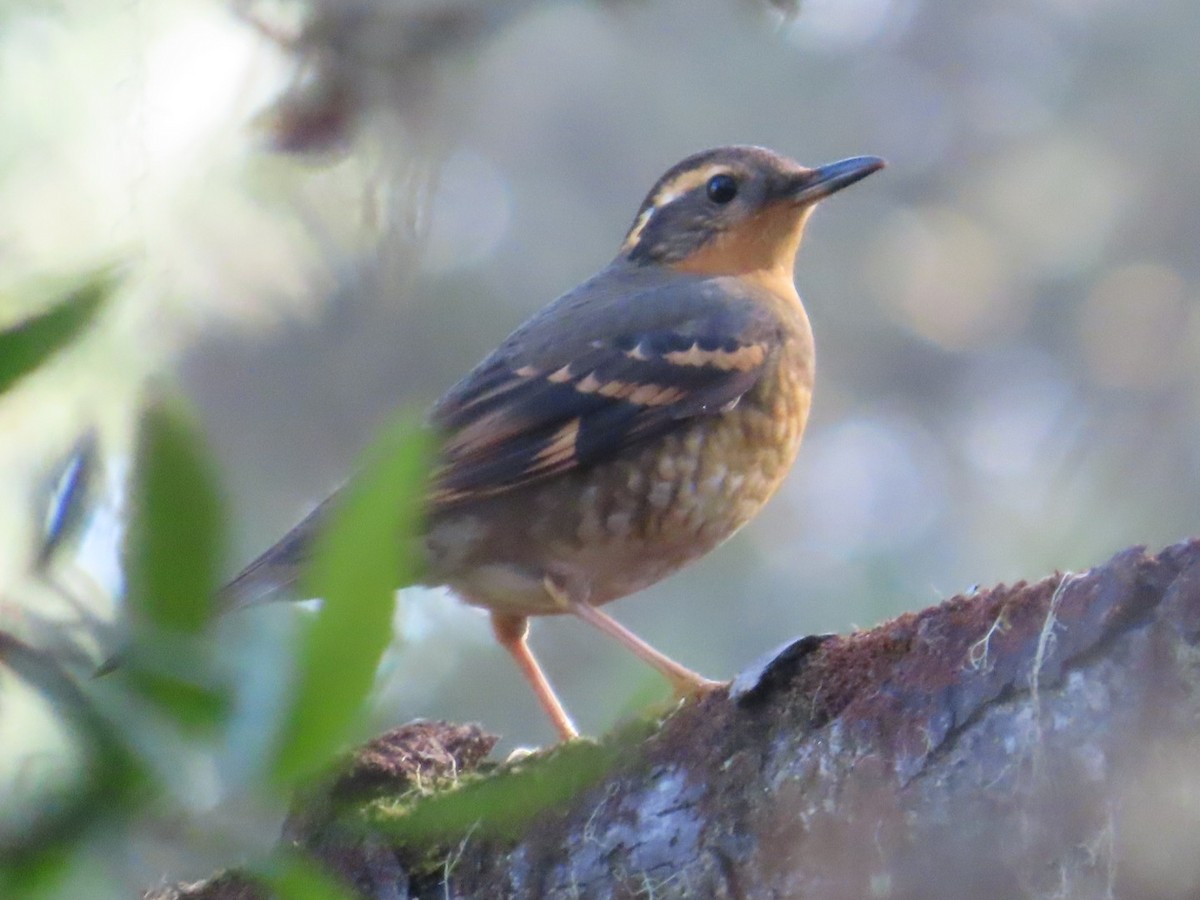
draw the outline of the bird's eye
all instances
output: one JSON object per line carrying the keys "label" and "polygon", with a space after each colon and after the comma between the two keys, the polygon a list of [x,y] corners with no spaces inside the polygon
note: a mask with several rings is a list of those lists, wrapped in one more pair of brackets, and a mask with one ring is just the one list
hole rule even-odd
{"label": "bird's eye", "polygon": [[708,181],[706,187],[707,197],[713,202],[719,204],[727,204],[736,197],[738,190],[737,182],[734,177],[725,173],[712,176]]}

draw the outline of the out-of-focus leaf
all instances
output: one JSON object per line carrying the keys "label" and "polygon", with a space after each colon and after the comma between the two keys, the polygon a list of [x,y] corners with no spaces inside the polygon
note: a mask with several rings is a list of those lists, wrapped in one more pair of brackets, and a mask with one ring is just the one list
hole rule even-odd
{"label": "out-of-focus leaf", "polygon": [[89,275],[50,310],[0,332],[0,393],[6,391],[21,378],[38,367],[57,351],[75,339],[94,318],[105,301],[113,292],[119,281],[111,267]]}
{"label": "out-of-focus leaf", "polygon": [[48,846],[39,848],[29,848],[31,852],[20,854],[11,854],[0,848],[0,891],[5,898],[54,896],[72,865],[71,840],[57,841]]}
{"label": "out-of-focus leaf", "polygon": [[97,437],[95,431],[89,430],[77,441],[46,490],[45,505],[41,543],[38,549],[37,564],[39,569],[44,568],[62,545],[80,532],[89,512],[88,505],[90,489],[95,478],[98,461]]}
{"label": "out-of-focus leaf", "polygon": [[272,895],[280,900],[354,900],[357,895],[310,860],[293,853],[281,853],[254,872],[255,878],[265,883],[272,890]]}
{"label": "out-of-focus leaf", "polygon": [[208,655],[199,635],[212,617],[223,540],[222,511],[214,476],[199,433],[181,412],[168,402],[150,404],[141,420],[132,491],[133,514],[126,547],[130,607],[134,613],[133,644],[123,658],[131,688],[186,729],[210,729],[224,720],[229,703],[222,689],[209,684]]}
{"label": "out-of-focus leaf", "polygon": [[220,563],[223,517],[215,480],[198,431],[176,408],[162,402],[151,405],[142,416],[134,474],[133,499],[134,511],[127,552],[130,604],[152,625],[171,632],[195,634],[207,624],[211,616]]}
{"label": "out-of-focus leaf", "polygon": [[402,843],[435,844],[456,838],[476,827],[484,835],[505,839],[519,836],[525,824],[537,815],[564,803],[605,776],[619,759],[622,748],[644,735],[649,724],[641,722],[632,724],[601,744],[580,741],[560,746],[549,755],[518,763],[474,781],[465,781],[457,788],[440,790],[427,796],[419,795],[381,803],[372,817],[375,825]]}
{"label": "out-of-focus leaf", "polygon": [[174,720],[186,727],[198,731],[211,730],[224,722],[230,712],[231,700],[223,690],[183,678],[159,674],[137,667],[130,672],[129,678],[131,684],[139,694],[160,709],[169,710]]}
{"label": "out-of-focus leaf", "polygon": [[413,421],[408,418],[387,430],[372,448],[359,475],[348,485],[328,527],[318,536],[305,582],[307,596],[322,598],[322,606],[302,637],[297,677],[290,713],[285,718],[273,769],[276,781],[284,786],[321,769],[352,734],[383,653],[390,640],[394,590],[417,579],[419,561],[415,538],[419,533],[430,453],[429,436]]}
{"label": "out-of-focus leaf", "polygon": [[70,786],[46,798],[41,816],[28,823],[18,834],[6,834],[0,842],[0,897],[16,897],[50,889],[64,874],[70,863],[71,850],[91,832],[124,813],[148,783],[149,776],[109,722],[101,716],[72,679],[50,657],[0,631],[0,664],[43,695],[73,730],[84,757],[83,772]]}

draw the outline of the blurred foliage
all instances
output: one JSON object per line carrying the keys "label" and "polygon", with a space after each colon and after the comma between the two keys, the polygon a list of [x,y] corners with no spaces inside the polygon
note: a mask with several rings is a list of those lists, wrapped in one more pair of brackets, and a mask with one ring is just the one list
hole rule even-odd
{"label": "blurred foliage", "polygon": [[9,389],[22,377],[30,373],[60,349],[73,341],[94,319],[116,285],[116,279],[110,271],[99,274],[91,274],[80,279],[78,287],[68,292],[56,306],[40,315],[25,320],[0,332],[0,394]]}
{"label": "blurred foliage", "polygon": [[176,412],[156,402],[143,413],[134,464],[137,475],[127,565],[131,574],[128,587],[130,607],[144,618],[147,626],[183,636],[201,633],[211,619],[223,553],[219,543],[224,516],[218,499],[215,475],[211,472],[199,433]]}
{"label": "blurred foliage", "polygon": [[[365,811],[373,831],[389,835],[410,851],[425,846],[442,850],[461,841],[463,835],[478,832],[480,837],[515,841],[534,815],[562,804],[605,777],[619,761],[622,749],[642,738],[651,726],[648,720],[627,725],[597,743],[585,740],[560,745],[536,759],[512,761],[494,773],[459,777],[451,784],[432,784],[413,789],[408,795],[380,800]],[[438,858],[439,866],[445,859],[444,851]]]}
{"label": "blurred foliage", "polygon": [[65,783],[44,785],[36,813],[18,825],[11,821],[0,822],[0,895],[7,897],[39,896],[52,891],[59,877],[71,860],[71,855],[85,840],[107,828],[118,827],[147,782],[144,768],[121,736],[116,724],[102,715],[80,687],[43,653],[0,631],[0,665],[39,693],[71,729],[73,740],[82,748],[83,758],[74,777]]}
{"label": "blurred foliage", "polygon": [[211,619],[218,582],[224,518],[213,473],[199,431],[176,409],[160,401],[152,401],[141,418],[134,461],[133,510],[125,544],[128,602],[133,628],[132,647],[120,665],[132,690],[183,727],[202,729],[218,728],[227,716],[228,705],[223,688],[205,683],[205,651],[200,639]]}
{"label": "blurred foliage", "polygon": [[254,867],[253,876],[268,888],[278,900],[353,900],[357,895],[307,858],[294,853],[281,852],[264,865]]}
{"label": "blurred foliage", "polygon": [[305,582],[308,595],[322,598],[322,607],[300,635],[298,680],[291,706],[286,712],[272,774],[280,785],[287,786],[304,776],[314,776],[361,726],[360,716],[382,656],[392,640],[391,623],[396,587],[414,583],[419,575],[420,554],[415,536],[420,534],[425,478],[431,459],[428,437],[417,422],[407,417],[387,431],[372,449],[362,470],[339,498],[340,506],[317,542]]}
{"label": "blurred foliage", "polygon": [[[0,696],[9,700],[30,689],[65,728],[64,745],[51,752],[61,756],[68,746],[78,753],[68,771],[26,781],[27,804],[8,805],[0,821],[0,894],[6,898],[56,896],[94,842],[107,843],[153,811],[172,790],[146,740],[172,742],[163,729],[192,744],[220,737],[230,724],[234,687],[218,682],[210,627],[226,526],[217,481],[202,435],[178,401],[155,396],[139,417],[132,471],[131,510],[124,551],[130,625],[127,642],[99,682],[72,674],[57,657],[0,629]],[[343,504],[317,544],[309,584],[328,601],[301,634],[291,699],[274,722],[261,722],[259,727],[280,733],[274,755],[257,763],[271,774],[260,783],[261,802],[287,803],[295,785],[327,768],[355,735],[381,654],[389,642],[395,587],[418,574],[415,541],[428,464],[427,436],[411,417],[390,428],[373,449],[359,479],[350,481]],[[101,302],[121,286],[106,274],[86,277],[51,311],[0,334],[0,354],[11,348],[10,384],[85,332]],[[252,862],[253,874],[282,898],[345,898],[350,893],[311,863],[283,851]],[[92,463],[93,442],[85,439],[73,452],[50,502],[53,506],[44,538],[49,549],[61,547],[61,521],[86,518],[86,512],[66,507],[89,504],[89,494],[73,486]],[[0,764],[20,766],[21,753],[8,750]],[[22,777],[16,770],[0,775],[0,786]],[[55,554],[43,547],[36,556],[45,564]]]}
{"label": "blurred foliage", "polygon": [[[17,829],[12,822],[0,822],[0,886],[6,894],[34,890],[51,880],[74,843],[100,820],[119,815],[132,788],[140,779],[139,768],[118,740],[110,724],[98,715],[79,688],[54,662],[14,636],[0,630],[0,664],[53,705],[85,750],[78,777],[63,784],[50,785],[38,811]],[[117,286],[117,280],[108,272],[82,277],[50,310],[0,332],[0,393],[8,389],[81,335]],[[57,542],[59,528],[48,532],[49,542]]]}
{"label": "blurred foliage", "polygon": [[98,461],[97,437],[95,431],[88,429],[70,450],[60,470],[48,483],[44,505],[47,512],[38,541],[40,545],[36,567],[43,570],[66,543],[79,537],[86,523],[86,512],[90,505],[89,497],[96,488]]}

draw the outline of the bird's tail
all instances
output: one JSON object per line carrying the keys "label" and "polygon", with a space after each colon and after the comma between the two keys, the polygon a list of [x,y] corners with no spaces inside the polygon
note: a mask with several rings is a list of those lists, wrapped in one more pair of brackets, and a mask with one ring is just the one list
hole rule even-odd
{"label": "bird's tail", "polygon": [[313,540],[325,523],[336,497],[336,493],[318,506],[279,541],[264,552],[224,586],[218,594],[216,606],[219,614],[277,600],[300,599],[293,594],[300,575],[311,554]]}
{"label": "bird's tail", "polygon": [[[313,540],[323,525],[337,493],[323,502],[279,541],[247,566],[218,592],[215,601],[215,611],[217,615],[277,600],[296,599],[294,589],[305,564],[310,557]],[[120,650],[101,663],[93,677],[104,676],[121,667],[126,660],[126,650]]]}

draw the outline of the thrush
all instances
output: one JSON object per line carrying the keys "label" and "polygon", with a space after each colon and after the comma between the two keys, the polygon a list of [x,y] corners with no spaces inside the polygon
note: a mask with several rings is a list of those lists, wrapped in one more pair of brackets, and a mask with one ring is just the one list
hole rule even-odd
{"label": "thrush", "polygon": [[[563,740],[578,733],[527,644],[529,618],[571,613],[612,637],[664,675],[680,697],[703,693],[719,686],[657,651],[602,610],[602,606],[657,582],[722,543],[752,519],[779,486],[796,456],[811,404],[815,351],[810,324],[793,282],[794,261],[809,215],[820,200],[882,168],[883,160],[865,155],[810,169],[762,147],[729,146],[696,153],[669,169],[647,194],[615,258],[601,271],[533,315],[435,403],[428,421],[440,434],[440,455],[426,502],[426,582],[450,587],[464,602],[488,609],[495,636],[516,662]],[[226,586],[225,602],[239,605],[275,595],[293,586],[331,501],[327,501]]]}

